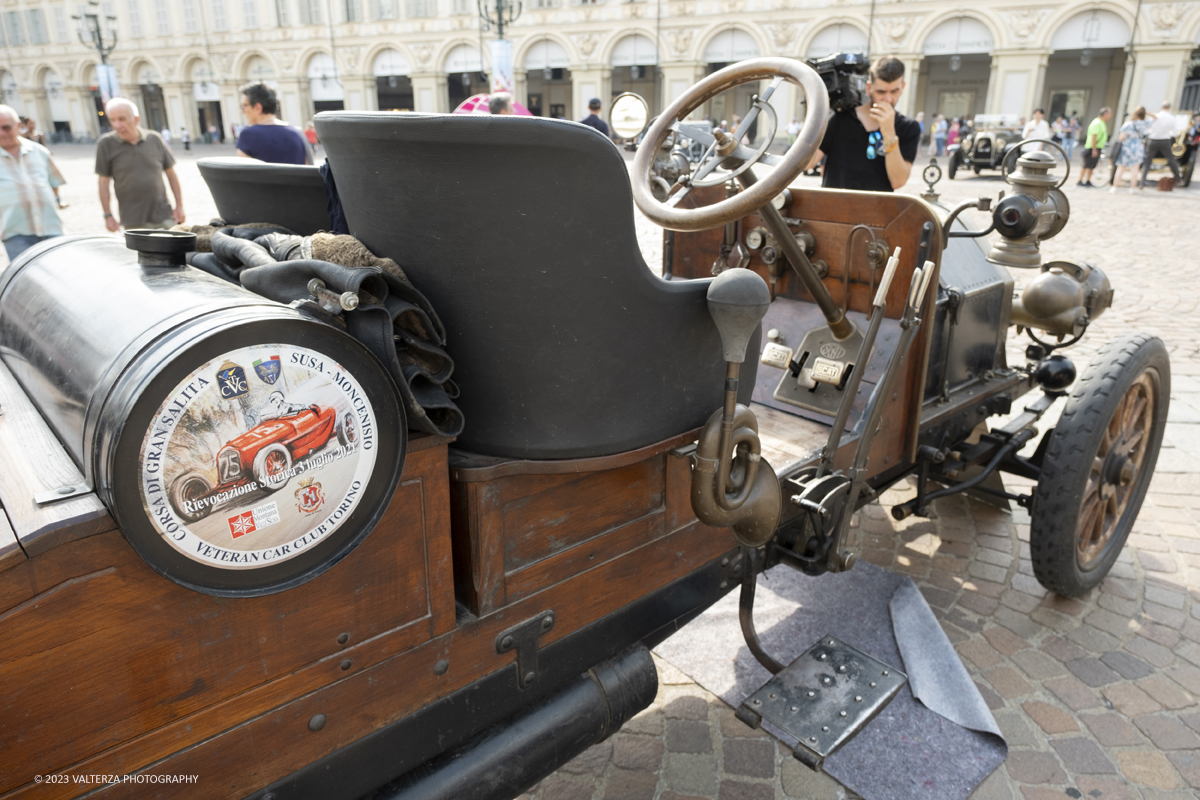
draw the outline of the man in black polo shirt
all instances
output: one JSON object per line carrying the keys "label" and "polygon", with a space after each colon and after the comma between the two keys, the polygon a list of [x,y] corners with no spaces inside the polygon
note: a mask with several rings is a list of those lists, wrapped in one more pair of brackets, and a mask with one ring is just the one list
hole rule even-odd
{"label": "man in black polo shirt", "polygon": [[822,143],[809,165],[810,170],[819,164],[822,157],[826,158],[822,187],[891,192],[903,186],[909,178],[919,147],[921,132],[919,124],[895,111],[895,106],[905,86],[903,63],[894,57],[882,57],[874,62],[870,70],[867,86],[868,100],[863,105],[841,112],[831,114]]}

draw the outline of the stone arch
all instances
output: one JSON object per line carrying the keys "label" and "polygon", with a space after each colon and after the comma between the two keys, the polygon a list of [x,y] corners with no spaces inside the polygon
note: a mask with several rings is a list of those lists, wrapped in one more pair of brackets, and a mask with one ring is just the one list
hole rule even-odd
{"label": "stone arch", "polygon": [[957,19],[964,18],[973,20],[983,25],[991,35],[993,44],[990,52],[1001,46],[1003,33],[1006,29],[999,21],[976,9],[961,8],[937,15],[926,21],[913,32],[913,49],[917,52],[923,52],[925,43],[929,36],[944,23]]}
{"label": "stone arch", "polygon": [[257,59],[261,59],[267,63],[274,72],[274,79],[278,79],[281,73],[280,66],[269,52],[257,49],[250,49],[240,54],[235,63],[232,73],[236,82],[240,84],[253,80],[257,77],[248,73],[251,64]]}
{"label": "stone arch", "polygon": [[[1122,6],[1108,2],[1093,2],[1083,6],[1070,6],[1051,13],[1039,31],[1038,45],[1050,51],[1055,49],[1052,43],[1061,28],[1076,17],[1096,11],[1110,12],[1121,19],[1126,28],[1125,39],[1119,46],[1127,46],[1129,33],[1133,28],[1135,22],[1133,14]],[[1144,43],[1144,26],[1139,26],[1138,44]]]}
{"label": "stone arch", "polygon": [[699,43],[695,51],[696,59],[703,63],[725,63],[718,61],[712,61],[708,58],[710,49],[714,45],[719,41],[719,37],[731,32],[736,35],[730,37],[733,51],[727,54],[736,57],[738,45],[736,34],[741,33],[750,39],[754,44],[757,51],[754,55],[746,55],[739,58],[733,58],[734,62],[762,56],[770,51],[768,45],[757,28],[751,29],[749,25],[724,23],[712,27],[698,38]]}
{"label": "stone arch", "polygon": [[525,38],[514,52],[513,61],[514,72],[524,70],[524,64],[531,50],[538,44],[545,41],[550,41],[560,46],[566,53],[569,59],[568,69],[580,63],[579,55],[569,40],[565,37],[553,34],[538,34],[538,35]]}
{"label": "stone arch", "polygon": [[310,78],[309,73],[313,66],[313,62],[320,57],[328,58],[340,78],[342,73],[338,67],[336,58],[324,47],[313,47],[304,51],[297,60],[296,75],[302,80],[306,80]]}
{"label": "stone arch", "polygon": [[166,80],[164,72],[161,66],[153,59],[147,56],[139,56],[131,61],[129,69],[128,82],[134,85],[140,85],[143,72],[147,68],[157,77],[156,84],[162,84]]}
{"label": "stone arch", "polygon": [[802,38],[797,52],[799,58],[808,58],[808,55],[814,44],[825,32],[840,26],[846,26],[856,30],[870,49],[874,49],[870,40],[870,35],[866,28],[859,20],[848,17],[835,17],[818,26],[812,26]]}
{"label": "stone arch", "polygon": [[480,48],[480,41],[463,38],[455,38],[443,43],[435,52],[428,62],[431,66],[432,71],[440,73],[447,74],[446,67],[447,58],[459,47],[465,45],[479,52],[482,71],[488,71],[490,63],[490,58],[487,48]]}
{"label": "stone arch", "polygon": [[193,82],[193,73],[198,63],[203,63],[211,70],[213,69],[212,65],[204,55],[200,53],[187,53],[179,60],[178,81],[185,84],[189,84]]}
{"label": "stone arch", "polygon": [[386,41],[377,44],[368,49],[362,62],[362,73],[369,77],[373,75],[375,60],[384,52],[388,50],[394,50],[400,53],[408,63],[409,67],[408,74],[410,75],[418,70],[418,64],[410,48],[396,41]]}
{"label": "stone arch", "polygon": [[623,28],[614,35],[609,36],[605,42],[599,56],[599,63],[605,67],[610,67],[613,55],[619,44],[630,36],[641,36],[654,45],[661,61],[662,49],[662,43],[658,41],[655,33],[652,29],[641,26]]}

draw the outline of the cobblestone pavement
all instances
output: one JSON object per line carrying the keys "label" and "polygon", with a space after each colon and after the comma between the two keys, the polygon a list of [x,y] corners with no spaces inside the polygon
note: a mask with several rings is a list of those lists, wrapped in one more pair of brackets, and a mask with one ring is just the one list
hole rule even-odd
{"label": "cobblestone pavement", "polygon": [[[1193,797],[1200,788],[1200,529],[1200,327],[1196,326],[1200,260],[1200,189],[1164,194],[1149,190],[1134,196],[1077,188],[1072,178],[1066,189],[1072,205],[1072,219],[1063,233],[1043,245],[1045,256],[1078,258],[1100,264],[1116,288],[1115,307],[1093,325],[1084,341],[1069,352],[1081,370],[1098,347],[1118,333],[1139,329],[1162,337],[1172,355],[1172,398],[1165,446],[1148,497],[1121,559],[1099,589],[1076,601],[1046,594],[1033,578],[1029,552],[1029,517],[1023,509],[1007,513],[958,497],[936,503],[937,518],[893,522],[885,508],[913,495],[904,481],[862,512],[856,531],[866,560],[914,577],[1008,737],[1010,757],[972,796],[984,800],[1084,798],[1119,800]],[[743,726],[723,703],[660,660],[660,691],[654,703],[610,740],[592,748],[530,791],[529,800],[559,800],[719,798],[723,800],[829,799],[853,796],[828,777],[811,773],[771,740]],[[91,170],[92,148],[63,147],[55,149],[69,181],[65,222],[69,232],[103,232]],[[216,212],[195,170],[195,155],[180,158],[189,220],[203,221]],[[999,178],[987,175],[941,183],[947,205],[1004,187]],[[634,212],[647,260],[656,267],[662,232]],[[229,153],[229,148],[199,146],[196,154]],[[1021,358],[1024,341],[1011,342],[1010,358]],[[1008,479],[1010,490],[1028,491],[1028,483]],[[905,190],[916,194],[923,188],[916,176]]]}

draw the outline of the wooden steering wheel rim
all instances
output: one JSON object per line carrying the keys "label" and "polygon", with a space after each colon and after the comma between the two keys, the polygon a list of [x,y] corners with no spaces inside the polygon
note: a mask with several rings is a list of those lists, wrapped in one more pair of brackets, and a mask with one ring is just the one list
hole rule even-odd
{"label": "wooden steering wheel rim", "polygon": [[[637,152],[632,177],[632,192],[635,203],[648,218],[664,228],[680,231],[696,231],[711,228],[740,218],[757,210],[783,191],[804,169],[823,138],[828,118],[828,96],[823,82],[813,69],[801,61],[787,58],[765,57],[738,62],[706,77],[691,87],[662,112],[647,132]],[[808,106],[805,121],[795,143],[790,147],[774,170],[751,187],[730,198],[702,208],[686,209],[669,207],[654,198],[650,187],[650,172],[655,155],[665,140],[672,125],[711,98],[740,83],[780,77],[802,89]]]}

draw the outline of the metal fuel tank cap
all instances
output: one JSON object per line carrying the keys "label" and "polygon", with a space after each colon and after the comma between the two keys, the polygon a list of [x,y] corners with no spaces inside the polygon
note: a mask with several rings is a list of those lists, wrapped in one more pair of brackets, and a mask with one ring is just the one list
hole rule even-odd
{"label": "metal fuel tank cap", "polygon": [[181,267],[186,265],[186,254],[195,250],[197,241],[196,234],[185,231],[150,229],[133,229],[125,231],[125,241],[127,248],[138,252],[138,263],[146,266]]}

